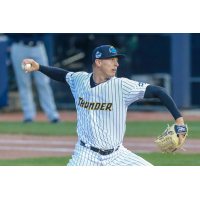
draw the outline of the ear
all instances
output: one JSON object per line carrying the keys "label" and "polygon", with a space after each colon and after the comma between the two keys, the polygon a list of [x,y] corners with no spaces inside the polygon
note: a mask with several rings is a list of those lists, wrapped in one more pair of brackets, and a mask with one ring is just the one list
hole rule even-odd
{"label": "ear", "polygon": [[99,67],[100,67],[101,63],[101,60],[100,59],[96,59],[95,62],[96,66]]}

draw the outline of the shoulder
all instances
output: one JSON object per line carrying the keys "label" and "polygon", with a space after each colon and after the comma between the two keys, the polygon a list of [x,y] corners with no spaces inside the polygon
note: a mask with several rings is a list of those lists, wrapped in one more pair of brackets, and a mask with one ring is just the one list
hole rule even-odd
{"label": "shoulder", "polygon": [[126,85],[129,86],[127,85],[133,86],[137,86],[139,82],[132,80],[131,80],[127,78],[122,77],[121,79],[120,77],[121,83],[122,81],[122,85]]}
{"label": "shoulder", "polygon": [[122,82],[122,86],[125,87],[136,88],[134,89],[142,88],[146,88],[149,84],[146,83],[133,80],[131,80],[127,78],[121,77],[123,78],[120,78]]}
{"label": "shoulder", "polygon": [[77,72],[70,72],[69,70],[68,74],[71,76],[77,76],[84,75],[88,75],[88,73],[83,71]]}
{"label": "shoulder", "polygon": [[80,72],[68,72],[67,75],[68,78],[73,78],[84,77],[88,77],[90,74],[86,72],[82,71]]}
{"label": "shoulder", "polygon": [[92,75],[86,72],[80,71],[82,72],[68,72],[66,76],[66,82],[70,83],[68,84],[70,85],[75,82],[80,82],[81,80],[81,82],[87,79]]}
{"label": "shoulder", "polygon": [[122,81],[125,83],[130,83],[136,85],[143,86],[141,85],[148,84],[143,82],[133,80],[126,78],[122,78]]}
{"label": "shoulder", "polygon": [[109,82],[115,82],[116,83],[117,82],[123,84],[137,84],[138,82],[131,80],[127,78],[121,77],[122,78],[114,77],[110,79]]}

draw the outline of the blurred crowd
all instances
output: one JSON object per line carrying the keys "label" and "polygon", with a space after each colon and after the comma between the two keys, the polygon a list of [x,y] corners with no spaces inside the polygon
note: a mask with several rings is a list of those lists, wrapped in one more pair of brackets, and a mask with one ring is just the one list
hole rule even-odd
{"label": "blurred crowd", "polygon": [[[74,104],[74,100],[68,85],[53,81],[46,77],[42,77],[41,73],[37,72],[32,75],[25,76],[21,68],[22,59],[29,58],[35,59],[38,63],[62,68],[71,71],[81,71],[92,72],[92,65],[91,60],[92,52],[97,46],[109,44],[114,46],[118,52],[126,55],[126,59],[119,62],[120,66],[117,72],[117,77],[126,77],[131,79],[133,75],[161,73],[170,74],[171,70],[170,62],[171,56],[170,48],[171,40],[169,35],[153,34],[107,34],[109,33],[95,34],[90,33],[86,34],[76,33],[72,34],[64,33],[57,34],[25,33],[9,33],[11,34],[1,33],[0,37],[6,37],[6,65],[8,77],[7,83],[7,92],[16,91],[19,93],[21,105],[24,115],[24,122],[34,122],[34,117],[35,117],[38,105],[44,111],[50,122],[60,123],[59,116],[56,108],[67,108],[65,102],[66,102],[70,105]],[[35,93],[37,93],[37,100],[35,97]]]}

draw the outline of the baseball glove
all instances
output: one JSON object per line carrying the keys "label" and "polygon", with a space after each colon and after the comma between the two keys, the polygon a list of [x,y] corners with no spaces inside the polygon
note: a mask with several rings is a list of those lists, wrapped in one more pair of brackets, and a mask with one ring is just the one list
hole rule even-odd
{"label": "baseball glove", "polygon": [[[187,125],[175,125],[175,124],[170,127],[169,124],[167,128],[162,134],[157,137],[155,141],[159,149],[164,153],[172,153],[178,149],[178,148],[182,148],[184,150],[181,146],[182,146],[185,141],[186,137],[188,134],[188,129]],[[181,144],[179,144],[179,135],[177,134],[184,134],[184,137],[182,139]]]}

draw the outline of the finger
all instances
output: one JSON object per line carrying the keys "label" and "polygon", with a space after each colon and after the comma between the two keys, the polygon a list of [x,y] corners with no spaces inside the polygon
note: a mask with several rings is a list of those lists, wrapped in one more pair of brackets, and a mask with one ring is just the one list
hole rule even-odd
{"label": "finger", "polygon": [[24,64],[25,66],[26,60],[25,58],[22,62],[23,66]]}
{"label": "finger", "polygon": [[28,59],[29,64],[32,64],[34,60],[32,59]]}
{"label": "finger", "polygon": [[21,62],[25,65],[28,64],[32,64],[33,63],[33,59],[25,59]]}
{"label": "finger", "polygon": [[24,59],[26,60],[23,60],[22,64],[24,65],[28,64],[28,59]]}
{"label": "finger", "polygon": [[23,64],[28,64],[29,63],[29,59],[25,59],[23,62],[25,63]]}
{"label": "finger", "polygon": [[183,135],[179,134],[179,145],[180,145],[182,141]]}
{"label": "finger", "polygon": [[25,71],[25,73],[28,73],[33,71],[31,67],[30,69]]}

